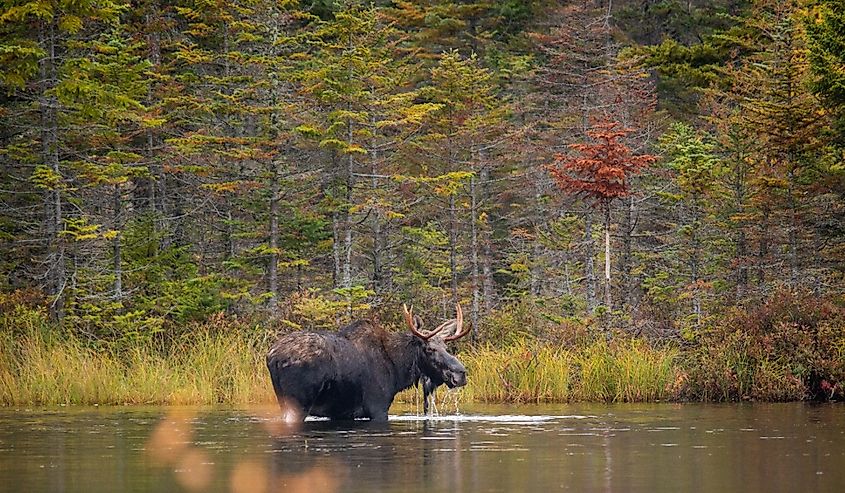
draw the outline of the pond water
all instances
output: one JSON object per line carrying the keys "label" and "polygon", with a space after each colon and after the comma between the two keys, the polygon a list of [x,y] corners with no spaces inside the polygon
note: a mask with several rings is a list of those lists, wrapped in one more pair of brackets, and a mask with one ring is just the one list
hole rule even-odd
{"label": "pond water", "polygon": [[165,408],[114,407],[100,408],[0,409],[0,491],[114,492],[118,491],[345,492],[411,491],[428,492],[510,492],[564,490],[583,492],[769,491],[845,491],[845,409],[842,405],[778,404],[710,405],[696,404],[655,404],[641,405],[478,406],[462,408],[459,415],[448,409],[437,419],[422,419],[411,410],[393,409],[388,424],[309,422],[293,429],[280,422],[277,409]]}

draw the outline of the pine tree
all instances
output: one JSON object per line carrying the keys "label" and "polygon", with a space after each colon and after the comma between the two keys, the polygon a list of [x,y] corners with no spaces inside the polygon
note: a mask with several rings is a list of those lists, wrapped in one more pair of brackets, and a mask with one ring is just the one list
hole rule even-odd
{"label": "pine tree", "polygon": [[561,189],[572,194],[585,196],[601,208],[604,220],[605,246],[605,281],[604,290],[605,306],[608,311],[611,307],[610,207],[614,200],[629,195],[630,191],[629,182],[631,175],[639,173],[657,159],[654,155],[632,153],[629,147],[620,141],[631,131],[621,128],[618,122],[601,122],[594,125],[587,133],[591,143],[573,144],[569,147],[579,154],[572,156],[559,154],[548,168]]}
{"label": "pine tree", "polygon": [[[809,68],[804,36],[797,18],[794,2],[769,4],[762,1],[754,15],[747,20],[752,39],[746,41],[758,49],[728,74],[733,82],[732,92],[739,107],[743,124],[758,135],[758,156],[764,195],[758,195],[764,215],[768,209],[778,215],[785,214],[787,260],[790,286],[796,287],[807,282],[803,275],[802,254],[804,241],[801,237],[805,212],[805,187],[813,180],[815,159],[813,155],[820,144],[818,138],[825,123],[824,113],[815,97],[807,88]],[[764,231],[760,241],[767,242],[768,233]]]}
{"label": "pine tree", "polygon": [[665,158],[666,166],[675,173],[676,192],[663,191],[662,195],[669,208],[674,211],[679,223],[677,228],[679,240],[675,254],[679,256],[686,268],[673,270],[686,270],[685,281],[680,287],[683,295],[692,298],[692,318],[695,326],[700,326],[704,316],[702,308],[702,294],[707,292],[713,267],[716,249],[713,244],[714,236],[712,232],[713,221],[707,205],[718,198],[719,168],[713,144],[704,140],[692,127],[684,124],[674,124],[662,138],[658,147]]}
{"label": "pine tree", "polygon": [[482,273],[491,271],[488,262],[486,245],[491,241],[486,202],[487,182],[493,171],[486,159],[497,151],[491,143],[504,131],[502,126],[507,106],[497,100],[497,92],[492,72],[482,67],[476,56],[464,57],[454,51],[444,53],[436,66],[431,69],[431,85],[420,91],[423,97],[438,108],[429,121],[428,131],[415,142],[421,151],[417,160],[437,198],[445,201],[445,227],[449,260],[449,287],[452,303],[459,302],[459,279],[462,268],[460,256],[462,216],[468,211],[470,233],[469,256],[472,297],[471,320],[477,332],[482,305],[491,306],[492,289]]}
{"label": "pine tree", "polygon": [[[44,239],[43,248],[38,254],[44,265],[41,276],[46,292],[51,298],[50,307],[54,318],[63,318],[71,277],[67,269],[75,269],[68,253],[69,239],[76,237],[75,226],[90,222],[85,212],[67,205],[77,197],[79,176],[88,173],[85,155],[89,156],[90,135],[77,136],[74,131],[89,124],[113,123],[135,118],[128,114],[137,103],[131,94],[139,85],[133,82],[129,88],[101,84],[100,77],[126,74],[130,80],[139,73],[131,67],[139,62],[118,51],[123,47],[118,19],[123,6],[120,2],[25,2],[7,6],[0,21],[0,34],[4,48],[4,83],[15,93],[14,117],[21,127],[15,133],[19,142],[12,142],[6,148],[15,161],[30,170],[30,181],[43,196],[43,233],[36,236]],[[84,227],[98,229],[99,225],[91,224]],[[90,61],[99,53],[99,60]]]}

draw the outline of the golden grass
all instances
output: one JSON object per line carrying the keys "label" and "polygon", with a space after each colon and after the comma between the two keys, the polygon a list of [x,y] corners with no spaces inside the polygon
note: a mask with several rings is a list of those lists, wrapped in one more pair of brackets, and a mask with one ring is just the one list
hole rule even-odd
{"label": "golden grass", "polygon": [[[240,333],[198,332],[162,351],[142,344],[119,350],[93,349],[74,337],[57,338],[55,332],[32,329],[13,337],[8,333],[0,338],[0,405],[170,404],[189,405],[270,403],[275,401],[265,365],[263,348]],[[480,347],[467,350],[458,355],[468,369],[468,385],[459,392],[449,394],[448,398],[463,403],[481,402],[490,403],[506,402],[523,403],[587,401],[630,402],[662,400],[674,397],[672,386],[677,379],[677,351],[673,349],[656,349],[636,340],[610,344],[599,342],[577,348],[565,348],[522,342],[506,348]],[[396,401],[421,407],[421,390],[411,389],[398,395]]]}
{"label": "golden grass", "polygon": [[469,374],[466,396],[470,401],[487,402],[561,402],[584,401],[631,402],[654,401],[673,397],[671,385],[675,380],[674,364],[677,352],[670,349],[654,349],[643,343],[634,341],[611,345],[600,342],[581,348],[567,349],[520,344],[504,349],[485,348],[461,355]]}
{"label": "golden grass", "polygon": [[92,349],[73,337],[56,341],[33,332],[13,341],[7,338],[0,343],[0,405],[27,405],[156,404],[183,404],[248,403],[271,402],[274,398],[263,359],[244,336],[201,334],[189,343],[180,344],[163,353],[147,347],[136,347],[118,351]]}

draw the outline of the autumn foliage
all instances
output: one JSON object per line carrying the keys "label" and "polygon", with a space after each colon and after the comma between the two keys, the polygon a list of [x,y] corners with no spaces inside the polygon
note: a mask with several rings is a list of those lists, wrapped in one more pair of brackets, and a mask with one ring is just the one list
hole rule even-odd
{"label": "autumn foliage", "polygon": [[554,161],[548,168],[558,185],[562,190],[594,199],[598,203],[608,204],[614,199],[626,196],[629,192],[628,177],[639,172],[657,159],[654,155],[645,154],[637,155],[632,154],[631,149],[620,140],[631,132],[616,121],[604,121],[596,124],[585,133],[594,142],[570,144],[570,148],[578,152],[581,156],[568,156],[561,154],[556,155]]}

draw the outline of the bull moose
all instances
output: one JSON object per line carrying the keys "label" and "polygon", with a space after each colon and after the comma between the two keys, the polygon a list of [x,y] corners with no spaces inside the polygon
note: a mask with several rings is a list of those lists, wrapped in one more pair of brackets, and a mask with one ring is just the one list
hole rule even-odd
{"label": "bull moose", "polygon": [[[424,333],[420,330],[421,320],[403,305],[403,317],[411,333],[389,333],[371,320],[356,321],[337,332],[296,332],[284,335],[274,343],[267,355],[267,364],[277,399],[287,420],[302,421],[307,415],[341,419],[368,418],[375,421],[387,421],[388,410],[397,393],[416,384],[424,377],[452,388],[466,385],[466,368],[447,350],[446,343],[464,337],[470,329],[463,329],[463,317],[460,305],[456,305],[456,318],[444,322],[432,331]],[[436,337],[442,330],[455,334],[447,337]]]}

